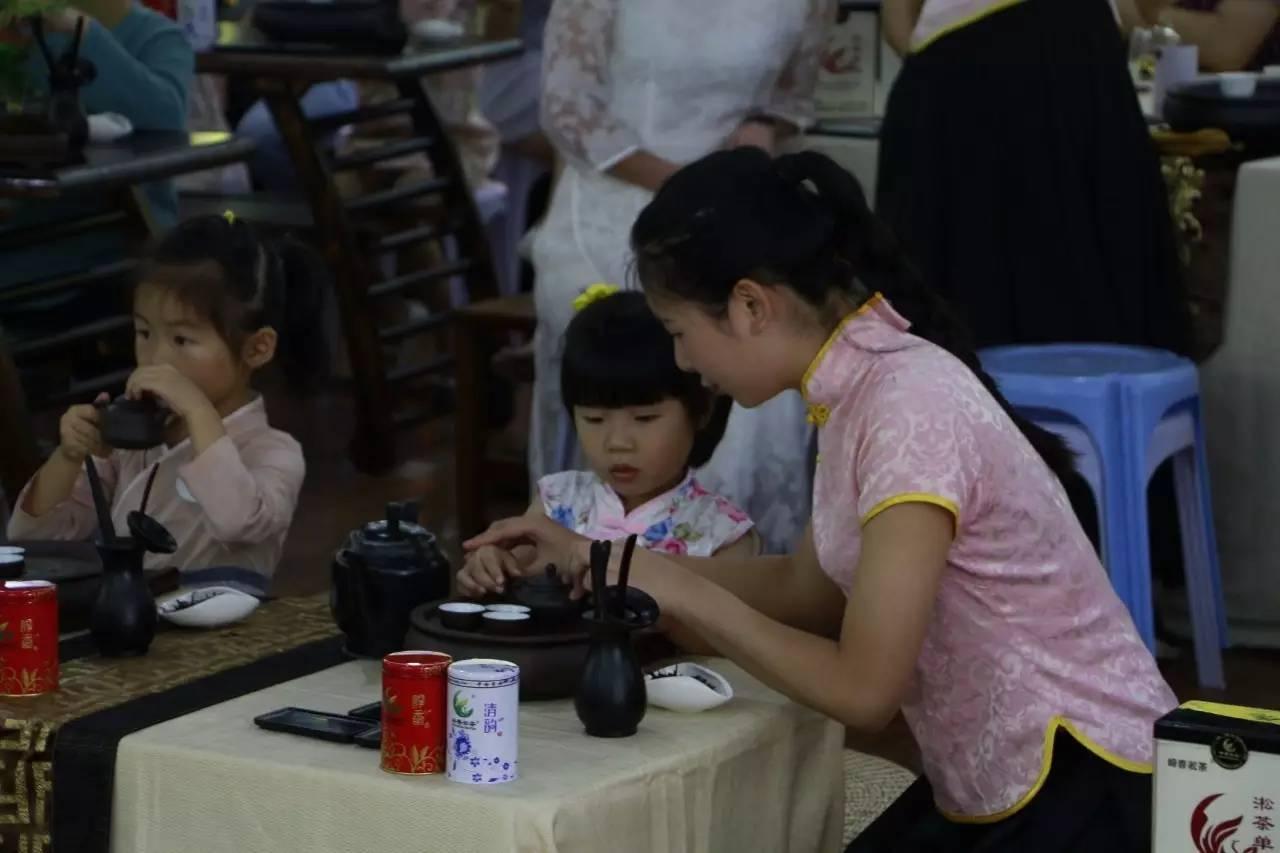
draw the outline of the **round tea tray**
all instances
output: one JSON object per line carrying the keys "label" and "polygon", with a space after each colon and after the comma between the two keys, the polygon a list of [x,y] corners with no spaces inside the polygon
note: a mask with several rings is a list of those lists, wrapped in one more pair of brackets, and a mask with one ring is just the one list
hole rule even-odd
{"label": "round tea tray", "polygon": [[[1223,130],[1234,140],[1269,150],[1275,147],[1280,148],[1280,79],[1259,78],[1254,96],[1246,98],[1231,98],[1222,93],[1216,77],[1201,77],[1172,89],[1166,96],[1163,109],[1165,119],[1175,131],[1191,132],[1206,128],[1217,128]],[[1262,151],[1254,151],[1250,156],[1259,156]]]}
{"label": "round tea tray", "polygon": [[467,658],[492,658],[511,661],[520,667],[520,693],[523,700],[559,699],[573,696],[590,640],[590,625],[584,621],[550,629],[541,629],[535,623],[527,634],[501,635],[478,630],[461,631],[444,627],[437,608],[444,602],[432,602],[412,610],[405,648],[440,651],[450,655],[456,660]]}

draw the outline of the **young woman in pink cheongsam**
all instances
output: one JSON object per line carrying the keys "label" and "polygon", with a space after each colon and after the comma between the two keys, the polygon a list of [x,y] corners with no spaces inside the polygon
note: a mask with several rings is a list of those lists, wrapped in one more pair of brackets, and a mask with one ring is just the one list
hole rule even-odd
{"label": "young woman in pink cheongsam", "polygon": [[[670,615],[765,683],[853,728],[876,731],[902,711],[922,750],[925,775],[852,844],[853,851],[1149,851],[1153,722],[1177,704],[1080,527],[1061,484],[1072,463],[1060,442],[1010,412],[942,305],[922,289],[885,228],[870,214],[857,181],[821,154],[801,153],[772,161],[762,153],[740,150],[714,154],[676,173],[639,216],[632,234],[640,278],[655,312],[673,337],[677,362],[749,408],[791,387],[804,393],[820,439],[810,533],[792,556],[713,562],[637,551],[629,577]],[[501,521],[469,547],[500,541],[530,541],[558,559],[586,562],[586,542],[542,519]]]}

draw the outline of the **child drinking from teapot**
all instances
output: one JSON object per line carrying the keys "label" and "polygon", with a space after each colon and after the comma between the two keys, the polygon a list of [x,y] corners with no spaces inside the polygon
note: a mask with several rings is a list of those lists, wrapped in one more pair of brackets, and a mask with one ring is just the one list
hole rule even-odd
{"label": "child drinking from teapot", "polygon": [[143,272],[133,296],[136,370],[128,377],[126,395],[132,399],[152,398],[169,412],[164,443],[149,450],[119,450],[104,446],[97,405],[74,405],[61,417],[59,446],[19,496],[8,529],[9,538],[76,540],[91,537],[98,525],[84,464],[92,454],[111,505],[111,520],[119,535],[127,535],[127,515],[147,500],[146,510],[172,533],[179,547],[173,555],[148,554],[147,567],[175,565],[185,571],[215,566],[236,566],[269,578],[278,563],[306,470],[302,450],[292,436],[270,427],[262,398],[251,387],[251,377],[278,357],[290,378],[304,377],[315,364],[324,363],[323,342],[315,331],[320,303],[320,277],[312,275],[305,248],[265,244],[248,224],[229,214],[193,219],[177,226],[158,245]]}
{"label": "child drinking from teapot", "polygon": [[[715,555],[752,556],[758,549],[758,540],[748,515],[723,497],[710,493],[699,484],[692,471],[706,462],[723,434],[728,413],[727,400],[715,396],[696,375],[681,371],[675,361],[671,341],[639,292],[619,292],[609,285],[593,285],[574,302],[578,311],[565,333],[560,390],[591,471],[566,471],[541,478],[529,514],[547,516],[564,527],[594,539],[617,539],[636,534],[642,547],[665,553],[707,557]],[[504,590],[506,576],[518,575],[532,555],[517,547],[511,551],[490,546],[471,553],[457,578],[460,593],[475,596]]]}

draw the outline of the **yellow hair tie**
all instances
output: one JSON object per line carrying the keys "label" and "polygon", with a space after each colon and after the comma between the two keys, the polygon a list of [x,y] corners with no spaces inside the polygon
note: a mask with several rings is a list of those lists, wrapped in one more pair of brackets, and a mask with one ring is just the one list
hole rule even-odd
{"label": "yellow hair tie", "polygon": [[222,214],[222,218],[229,224],[234,225],[237,220],[236,214],[232,210],[227,210]]}
{"label": "yellow hair tie", "polygon": [[597,283],[589,286],[573,300],[574,311],[580,311],[592,304],[620,292],[619,286],[605,283]]}

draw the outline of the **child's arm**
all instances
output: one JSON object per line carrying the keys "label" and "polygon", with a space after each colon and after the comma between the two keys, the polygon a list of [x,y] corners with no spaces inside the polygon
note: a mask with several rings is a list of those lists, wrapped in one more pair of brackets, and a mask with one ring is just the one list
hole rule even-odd
{"label": "child's arm", "polygon": [[221,417],[201,390],[174,368],[166,365],[138,368],[127,381],[127,394],[135,399],[147,393],[161,399],[185,425],[195,458],[179,470],[179,476],[203,511],[210,532],[215,540],[225,544],[251,544],[264,542],[287,531],[291,523],[305,473],[305,461],[299,444],[291,437],[281,432],[269,432],[241,451],[227,435]]}
{"label": "child's arm", "polygon": [[60,420],[60,444],[15,501],[15,508],[7,530],[10,539],[43,539],[74,540],[87,538],[97,529],[97,518],[84,471],[84,459],[93,453],[107,499],[112,497],[117,477],[108,449],[103,446],[98,429],[98,410],[92,405],[78,405],[70,408]]}
{"label": "child's arm", "polygon": [[203,510],[207,527],[214,539],[225,544],[241,543],[248,544],[264,542],[287,531],[291,523],[305,474],[305,461],[299,444],[285,433],[271,432],[242,451],[225,434],[178,471],[178,476]]}

